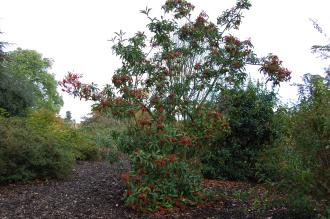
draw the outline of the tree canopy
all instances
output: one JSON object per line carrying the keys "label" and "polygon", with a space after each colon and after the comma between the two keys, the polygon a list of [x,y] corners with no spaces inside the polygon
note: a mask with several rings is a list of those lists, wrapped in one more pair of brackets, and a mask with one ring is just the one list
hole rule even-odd
{"label": "tree canopy", "polygon": [[45,108],[55,112],[58,112],[63,104],[63,100],[57,91],[57,83],[53,75],[48,72],[52,64],[51,59],[43,58],[41,54],[33,50],[26,50],[19,48],[5,54],[6,57],[3,61],[3,69],[1,75],[1,80],[0,89],[2,98],[1,99],[1,106],[14,115],[19,114],[19,112],[28,107]]}

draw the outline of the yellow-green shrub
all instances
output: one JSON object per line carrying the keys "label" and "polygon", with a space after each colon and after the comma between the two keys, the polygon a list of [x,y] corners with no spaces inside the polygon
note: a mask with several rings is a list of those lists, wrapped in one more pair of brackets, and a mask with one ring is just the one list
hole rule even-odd
{"label": "yellow-green shrub", "polygon": [[39,178],[61,178],[69,174],[76,159],[86,159],[95,158],[97,155],[96,147],[89,143],[86,137],[77,130],[65,124],[63,120],[52,112],[44,110],[40,110],[29,113],[27,117],[0,117],[0,183],[4,183],[18,181],[24,181]]}
{"label": "yellow-green shrub", "polygon": [[96,159],[98,156],[98,152],[96,146],[91,143],[88,139],[86,135],[85,135],[78,129],[73,128],[68,124],[64,122],[64,120],[52,112],[45,110],[33,111],[35,112],[30,113],[27,119],[27,123],[37,132],[41,135],[46,132],[51,134],[60,140],[61,140],[66,147],[71,149],[74,152],[76,159],[84,160],[89,159]]}
{"label": "yellow-green shrub", "polygon": [[66,148],[62,141],[46,131],[41,135],[31,128],[25,120],[21,118],[0,118],[0,183],[19,181],[24,181],[36,178],[60,178],[66,176],[70,171],[75,160],[75,156],[72,150],[68,148]]}

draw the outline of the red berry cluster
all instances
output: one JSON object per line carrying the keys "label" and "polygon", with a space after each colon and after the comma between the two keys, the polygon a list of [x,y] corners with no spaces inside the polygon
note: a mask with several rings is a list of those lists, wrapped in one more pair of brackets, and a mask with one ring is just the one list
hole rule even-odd
{"label": "red berry cluster", "polygon": [[132,78],[127,75],[120,75],[117,74],[113,75],[112,81],[113,83],[116,87],[120,87],[122,85],[127,82],[132,83]]}
{"label": "red berry cluster", "polygon": [[291,71],[290,71],[286,68],[282,67],[282,61],[275,55],[269,55],[269,56],[265,58],[261,68],[258,70],[260,71],[267,75],[269,81],[273,81],[274,85],[276,85],[280,83],[281,82],[287,81],[291,79]]}
{"label": "red berry cluster", "polygon": [[241,44],[241,41],[239,40],[235,37],[231,35],[227,36],[225,36],[225,39],[224,37],[226,44],[232,44],[238,46],[242,45]]}

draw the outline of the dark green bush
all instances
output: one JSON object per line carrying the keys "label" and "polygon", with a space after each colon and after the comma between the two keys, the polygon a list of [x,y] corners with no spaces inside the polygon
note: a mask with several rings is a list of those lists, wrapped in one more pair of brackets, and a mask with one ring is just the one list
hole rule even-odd
{"label": "dark green bush", "polygon": [[244,88],[223,90],[220,94],[218,103],[219,109],[229,120],[230,133],[226,137],[222,137],[215,141],[210,143],[207,151],[203,159],[203,173],[205,177],[212,178],[221,178],[237,180],[256,180],[256,164],[264,148],[269,145],[273,138],[272,122],[274,114],[273,110],[275,103],[275,94],[267,91],[259,85],[255,85],[251,82]]}
{"label": "dark green bush", "polygon": [[292,139],[288,138],[292,129],[292,110],[285,106],[279,106],[275,112],[273,117],[272,124],[272,130],[274,138],[272,143],[265,146],[263,150],[259,159],[256,164],[256,175],[259,182],[275,182],[280,181],[283,177],[281,171],[280,165],[283,165],[284,168],[292,168],[292,172],[296,169],[301,169],[302,163],[295,150],[292,146]]}

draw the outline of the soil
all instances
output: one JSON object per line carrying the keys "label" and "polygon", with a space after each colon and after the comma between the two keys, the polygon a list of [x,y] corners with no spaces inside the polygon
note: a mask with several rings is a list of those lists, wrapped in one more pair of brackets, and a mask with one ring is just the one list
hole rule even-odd
{"label": "soil", "polygon": [[[127,172],[129,165],[127,162],[121,162],[110,165],[108,162],[79,162],[73,170],[72,176],[65,180],[34,181],[28,184],[12,184],[4,186],[0,186],[0,219],[13,218],[98,218],[115,218],[119,219],[124,218],[220,218],[224,219],[229,218],[265,218],[269,219],[280,218],[291,218],[286,215],[276,214],[260,216],[252,212],[248,213],[238,204],[231,200],[225,200],[219,201],[207,206],[190,208],[174,211],[165,215],[149,214],[138,213],[124,206],[123,195],[125,189],[120,176],[122,172]],[[203,183],[211,186],[217,183],[204,181]],[[221,186],[225,182],[220,182]]]}

